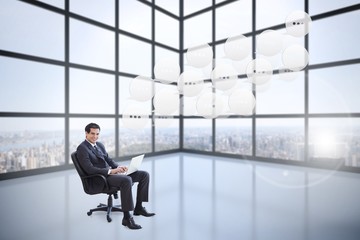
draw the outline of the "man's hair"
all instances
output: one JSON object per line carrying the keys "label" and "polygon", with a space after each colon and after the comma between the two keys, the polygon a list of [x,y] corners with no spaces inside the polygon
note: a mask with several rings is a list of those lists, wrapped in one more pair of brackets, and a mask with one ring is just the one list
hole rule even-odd
{"label": "man's hair", "polygon": [[94,123],[90,123],[85,127],[85,131],[88,133],[90,133],[90,129],[92,128],[97,129],[99,129],[100,132],[100,126],[98,124]]}

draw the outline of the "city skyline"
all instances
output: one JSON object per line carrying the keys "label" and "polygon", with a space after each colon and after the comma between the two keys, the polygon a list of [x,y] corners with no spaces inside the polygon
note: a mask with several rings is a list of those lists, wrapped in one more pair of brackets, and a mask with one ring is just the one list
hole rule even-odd
{"label": "city skyline", "polygon": [[[17,131],[12,134],[2,131],[0,134],[0,172],[2,173],[63,165],[65,164],[65,141],[63,131],[44,131],[40,132],[32,131],[21,132]],[[299,133],[299,129],[292,129],[292,131],[279,131],[275,134],[276,130],[273,128],[264,128],[257,131],[256,142],[256,156],[259,157],[280,159],[294,161],[304,161],[304,136]],[[349,142],[339,141],[332,142],[327,146],[309,141],[309,159],[343,159],[345,166],[360,167],[360,129],[357,128]],[[216,147],[215,151],[225,153],[244,156],[251,156],[252,152],[252,136],[248,128],[244,127],[240,128],[239,131],[235,131],[230,127],[222,127],[217,130],[215,143]],[[132,131],[121,129],[119,143],[120,155],[117,157],[124,157],[142,153],[148,153],[152,151],[151,146],[151,134],[149,129],[140,132],[142,134],[136,134]],[[197,131],[184,131],[184,149],[191,149],[205,151],[212,151],[212,135],[208,128],[200,128],[196,127]],[[155,151],[179,149],[179,137],[177,128],[168,128],[157,132],[155,136]],[[108,152],[111,157],[116,158],[115,153],[115,134],[109,130],[100,136],[99,140],[106,145]],[[79,131],[70,131],[70,153],[86,138],[80,130]],[[339,139],[343,139],[338,134]]]}

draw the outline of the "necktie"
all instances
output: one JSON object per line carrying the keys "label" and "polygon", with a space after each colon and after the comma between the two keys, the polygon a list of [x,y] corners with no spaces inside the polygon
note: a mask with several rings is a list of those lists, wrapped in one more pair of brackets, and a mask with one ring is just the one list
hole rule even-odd
{"label": "necktie", "polygon": [[102,152],[95,144],[94,147],[97,152],[97,153],[102,154]]}
{"label": "necktie", "polygon": [[109,166],[104,157],[104,155],[100,148],[99,148],[95,145],[94,147],[97,154],[96,154],[99,158],[103,159],[106,165],[107,168]]}

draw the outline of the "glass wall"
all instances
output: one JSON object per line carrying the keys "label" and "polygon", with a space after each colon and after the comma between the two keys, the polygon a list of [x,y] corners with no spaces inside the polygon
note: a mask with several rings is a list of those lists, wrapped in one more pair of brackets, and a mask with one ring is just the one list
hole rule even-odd
{"label": "glass wall", "polygon": [[[128,159],[135,154],[176,151],[179,149],[179,108],[170,114],[154,112],[153,98],[157,89],[154,72],[155,61],[162,57],[169,56],[179,61],[179,4],[171,5],[159,2],[160,7],[138,1],[121,1],[115,0],[103,2],[97,0],[81,1],[20,1],[6,0],[1,2],[0,13],[0,79],[3,92],[0,96],[0,168],[1,178],[13,177],[71,168],[70,155],[85,138],[85,126],[91,122],[97,122],[101,127],[100,141],[104,143],[110,156],[117,160]],[[174,81],[170,86],[177,89]]]}
{"label": "glass wall", "polygon": [[218,119],[216,122],[216,139],[215,143],[217,152],[228,153],[240,155],[244,155],[248,156],[252,155],[252,124],[251,119],[236,119],[227,118],[223,119]]}
{"label": "glass wall", "polygon": [[[359,171],[358,126],[360,98],[356,91],[359,87],[356,78],[359,74],[360,53],[356,41],[360,36],[360,31],[354,25],[358,22],[360,5],[358,1],[330,1],[292,0],[282,4],[277,0],[247,1],[215,1],[214,6],[209,2],[196,11],[190,10],[192,3],[184,1],[184,70],[196,69],[201,72],[204,80],[213,93],[207,105],[201,104],[204,93],[192,98],[184,97],[183,104],[184,124],[183,123],[184,150],[192,152],[211,151],[199,147],[204,138],[211,135],[213,152],[228,156],[296,164]],[[202,66],[195,66],[190,54],[194,48],[190,42],[197,42],[199,50],[207,43],[212,49],[212,60]],[[202,113],[198,107],[207,107],[210,115],[210,119]],[[200,56],[198,61],[206,59],[206,50],[198,51]],[[253,103],[247,112],[245,108],[249,102]],[[201,3],[194,3],[193,10],[197,9]],[[248,97],[239,98],[245,91]]]}
{"label": "glass wall", "polygon": [[0,173],[2,174],[15,171],[22,171],[48,167],[60,166],[65,164],[65,159],[64,152],[65,148],[64,119],[62,118],[50,117],[24,117],[20,118],[12,117],[3,117],[0,119],[1,131],[1,135],[0,139],[1,143],[0,152]]}
{"label": "glass wall", "polygon": [[[103,2],[95,0],[63,1],[44,0],[40,1],[25,1],[5,0],[0,3],[0,78],[2,93],[0,97],[0,178],[38,173],[34,170],[54,171],[71,167],[70,155],[84,139],[84,126],[91,121],[101,125],[100,141],[104,142],[110,155],[119,161],[140,153],[153,154],[181,151],[205,153],[294,164],[330,166],[335,165],[347,170],[358,171],[360,166],[359,130],[360,106],[357,78],[360,72],[360,49],[357,44],[360,34],[358,26],[360,5],[357,1],[326,1],[292,0],[282,4],[281,0],[195,1],[124,1],[114,0]],[[291,18],[299,28],[291,28]],[[299,12],[308,14],[294,19]]]}
{"label": "glass wall", "polygon": [[304,150],[304,119],[292,119],[280,118],[278,119],[258,119],[256,123],[257,124],[256,139],[256,155],[260,157],[267,158],[279,159],[305,161]]}

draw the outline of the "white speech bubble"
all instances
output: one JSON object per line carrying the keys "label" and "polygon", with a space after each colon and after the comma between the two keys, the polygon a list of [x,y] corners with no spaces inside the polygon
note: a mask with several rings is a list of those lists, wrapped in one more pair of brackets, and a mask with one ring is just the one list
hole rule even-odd
{"label": "white speech bubble", "polygon": [[185,96],[189,97],[193,97],[196,96],[203,90],[204,86],[204,81],[201,73],[197,71],[191,70],[185,70],[180,76],[178,80],[178,88],[179,92]]}
{"label": "white speech bubble", "polygon": [[238,78],[237,76],[237,72],[232,65],[224,64],[219,64],[219,65],[215,67],[211,74],[211,79],[216,89],[223,90],[223,91],[228,90],[235,86]]}
{"label": "white speech bubble", "polygon": [[145,110],[144,108],[139,106],[135,104],[131,105],[128,105],[122,114],[122,121],[125,128],[132,129],[141,129],[145,127],[148,124],[150,112]]}
{"label": "white speech bubble", "polygon": [[236,89],[229,97],[228,103],[229,105],[230,111],[234,112],[236,114],[248,116],[253,114],[253,112],[256,102],[255,98],[251,90],[247,89]]}
{"label": "white speech bubble", "polygon": [[194,67],[200,68],[204,67],[208,65],[212,62],[213,54],[212,48],[207,44],[203,44],[203,45],[188,48],[186,55],[187,61],[188,64]]}
{"label": "white speech bubble", "polygon": [[224,105],[222,97],[218,93],[212,92],[211,88],[203,90],[203,91],[199,96],[197,99],[196,106],[197,111],[199,115],[205,118],[215,118],[224,112]]}
{"label": "white speech bubble", "polygon": [[257,37],[257,41],[256,45],[257,49],[257,53],[267,56],[273,56],[281,52],[281,51],[283,47],[283,35],[277,31],[273,30],[265,30],[258,36]]}
{"label": "white speech bubble", "polygon": [[175,59],[167,58],[163,58],[156,63],[154,67],[154,71],[155,77],[158,81],[162,81],[170,83],[175,82],[176,82],[180,74],[180,70],[179,63]]}
{"label": "white speech bubble", "polygon": [[180,103],[179,99],[179,95],[178,91],[171,89],[162,89],[156,93],[154,97],[153,103],[155,110],[155,114],[165,115],[174,113],[179,110],[179,103]]}
{"label": "white speech bubble", "polygon": [[129,86],[130,98],[134,100],[141,101],[146,101],[150,100],[153,96],[154,95],[153,86],[153,82],[151,78],[149,78],[141,76],[136,76],[138,77],[133,78]]}
{"label": "white speech bubble", "polygon": [[310,17],[306,12],[298,10],[291,13],[286,17],[285,24],[287,33],[292,36],[297,37],[302,37],[309,33],[311,27],[312,21]]}
{"label": "white speech bubble", "polygon": [[238,35],[240,36],[231,37],[227,39],[224,45],[224,50],[225,54],[229,59],[237,61],[245,59],[246,57],[250,55],[251,51],[251,40],[243,35]]}
{"label": "white speech bubble", "polygon": [[305,68],[307,65],[309,61],[309,55],[307,51],[303,46],[296,44],[295,44],[288,47],[283,51],[282,56],[282,60],[284,67],[294,71],[299,71]]}
{"label": "white speech bubble", "polygon": [[273,68],[270,62],[267,60],[263,58],[259,58],[257,59],[251,60],[247,66],[246,73],[249,80],[256,85],[263,84],[267,83],[271,78],[273,74]]}

